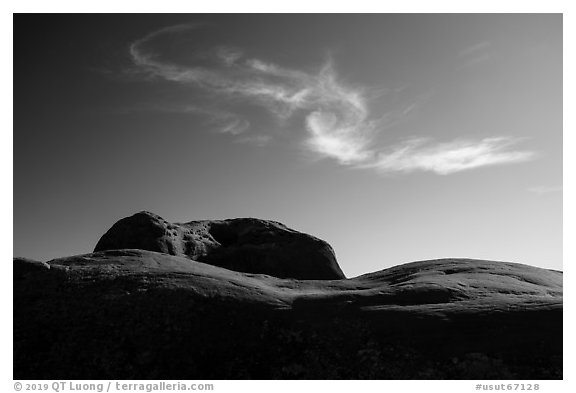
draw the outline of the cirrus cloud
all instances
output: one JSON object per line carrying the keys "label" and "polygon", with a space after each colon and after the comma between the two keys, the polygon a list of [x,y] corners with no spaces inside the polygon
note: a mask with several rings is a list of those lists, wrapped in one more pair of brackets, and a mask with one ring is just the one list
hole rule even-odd
{"label": "cirrus cloud", "polygon": [[[189,46],[181,49],[187,52],[186,61],[178,61],[173,57],[174,44],[186,36],[197,32],[204,26],[196,25],[177,25],[153,32],[132,43],[129,49],[131,57],[137,71],[148,78],[158,79],[207,91],[226,98],[239,99],[264,108],[280,120],[290,119],[297,111],[303,113],[304,119],[302,126],[305,136],[302,146],[319,157],[330,158],[342,165],[360,168],[370,168],[382,172],[402,172],[427,171],[442,175],[446,175],[481,167],[522,162],[533,159],[535,154],[529,151],[520,151],[511,149],[519,140],[503,136],[499,136],[477,140],[472,139],[442,142],[424,138],[408,139],[391,146],[378,146],[377,140],[385,132],[393,114],[388,112],[376,117],[370,112],[370,101],[375,97],[368,89],[347,86],[339,78],[332,61],[328,60],[316,74],[288,68],[260,59],[247,56],[242,49],[225,46],[220,46],[190,50]],[[268,135],[249,136],[250,121],[235,113],[218,112],[221,119],[227,120],[220,131],[246,140],[253,140],[265,145],[272,137]],[[415,102],[400,110],[399,116],[406,116],[415,108]]]}
{"label": "cirrus cloud", "polygon": [[393,171],[410,172],[420,170],[434,172],[438,174],[445,175],[485,166],[527,161],[535,157],[535,153],[527,151],[515,151],[506,149],[519,141],[505,137],[496,137],[494,138],[485,138],[478,141],[456,141],[441,143],[432,143],[425,139],[417,139],[404,142],[387,153],[379,153],[376,159],[363,166],[375,168],[385,172]]}

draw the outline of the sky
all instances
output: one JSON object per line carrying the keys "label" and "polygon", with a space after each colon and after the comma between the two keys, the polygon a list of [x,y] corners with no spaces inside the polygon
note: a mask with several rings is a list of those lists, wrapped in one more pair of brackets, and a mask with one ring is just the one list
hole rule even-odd
{"label": "sky", "polygon": [[245,217],[275,220],[330,242],[344,272],[350,277],[417,260],[454,257],[516,262],[562,270],[562,16],[558,14],[333,14],[296,15],[236,14],[47,15],[16,15],[14,25],[14,255],[43,260],[91,252],[100,236],[117,220],[146,209],[174,222]]}

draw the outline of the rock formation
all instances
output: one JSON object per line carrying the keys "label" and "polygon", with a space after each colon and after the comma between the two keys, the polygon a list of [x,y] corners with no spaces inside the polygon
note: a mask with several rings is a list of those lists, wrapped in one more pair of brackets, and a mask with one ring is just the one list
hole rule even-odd
{"label": "rock formation", "polygon": [[450,259],[415,262],[350,279],[328,280],[296,280],[235,271],[164,253],[133,249],[104,251],[53,260],[46,263],[14,258],[14,379],[332,379],[562,379],[562,273],[519,264],[478,260]]}
{"label": "rock formation", "polygon": [[248,218],[195,221],[180,224],[168,222],[162,218],[150,212],[141,212],[117,222],[105,233],[95,247],[95,252],[108,250],[129,249],[138,249],[158,252],[183,257],[240,272],[265,274],[281,278],[310,279],[341,279],[345,277],[336,260],[334,252],[328,243],[309,235],[292,230],[277,222]]}

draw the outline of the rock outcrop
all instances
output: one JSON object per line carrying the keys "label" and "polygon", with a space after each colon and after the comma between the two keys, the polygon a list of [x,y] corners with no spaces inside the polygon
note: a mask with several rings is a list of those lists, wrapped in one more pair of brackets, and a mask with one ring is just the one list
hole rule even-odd
{"label": "rock outcrop", "polygon": [[14,258],[13,271],[13,275],[15,280],[20,280],[31,274],[33,274],[39,271],[46,270],[50,268],[48,264],[38,261],[27,258],[22,258],[18,257]]}
{"label": "rock outcrop", "polygon": [[[175,239],[176,235],[166,235],[163,224],[151,230],[149,220],[143,220],[143,229],[129,224],[133,237],[144,235],[138,244],[158,248],[161,252],[131,249],[105,251],[53,260],[45,263],[14,259],[14,379],[366,379],[562,379],[562,273],[519,264],[478,260],[450,259],[415,262],[350,279],[326,280],[297,280],[234,271],[165,253],[171,243],[158,238]],[[236,237],[221,233],[208,237],[204,245],[241,244],[250,231],[244,232],[246,221],[223,221]],[[104,236],[101,247],[114,247],[113,237]],[[189,255],[211,255],[198,247]],[[276,236],[277,226],[270,224],[270,237]],[[173,248],[172,253],[185,254],[186,249]],[[256,223],[256,228],[266,228],[265,223]],[[199,228],[198,223],[185,228]],[[206,225],[205,234],[213,228]]]}
{"label": "rock outcrop", "polygon": [[240,272],[265,274],[281,278],[310,279],[341,279],[345,277],[336,260],[334,252],[328,243],[312,236],[292,230],[277,222],[250,218],[241,218],[225,220],[215,220],[193,221],[186,223],[170,223],[151,212],[142,212],[120,220],[105,233],[95,247],[94,252],[123,249],[139,249],[179,256]]}

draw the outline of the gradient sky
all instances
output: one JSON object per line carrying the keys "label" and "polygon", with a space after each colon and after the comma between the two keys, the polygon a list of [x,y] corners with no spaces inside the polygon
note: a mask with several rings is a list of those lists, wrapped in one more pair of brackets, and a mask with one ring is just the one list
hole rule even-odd
{"label": "gradient sky", "polygon": [[141,210],[152,211],[170,221],[251,217],[275,220],[330,242],[347,277],[417,260],[450,257],[470,257],[523,263],[562,270],[562,16],[558,14],[513,14],[225,15],[227,14],[97,15],[16,15],[14,30],[14,254],[43,260],[91,251],[101,235],[117,220]]}

